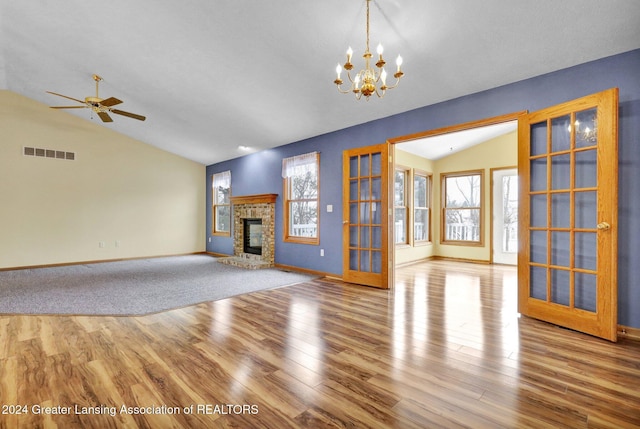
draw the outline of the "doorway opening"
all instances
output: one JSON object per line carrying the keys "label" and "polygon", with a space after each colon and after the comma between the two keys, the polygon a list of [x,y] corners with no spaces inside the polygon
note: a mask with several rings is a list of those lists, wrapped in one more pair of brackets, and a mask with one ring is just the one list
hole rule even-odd
{"label": "doorway opening", "polygon": [[[394,173],[396,177],[405,176],[406,189],[402,193],[395,189],[393,214],[404,213],[402,223],[407,225],[402,229],[407,238],[395,236],[398,227],[393,229],[394,257],[395,265],[399,266],[434,258],[487,263],[508,263],[494,261],[494,248],[499,246],[494,237],[495,226],[493,220],[495,215],[494,198],[492,190],[492,174],[495,169],[516,168],[518,156],[517,130],[518,126],[517,118],[525,112],[516,113],[395,138],[389,141],[393,146]],[[427,206],[430,215],[428,229],[431,233],[428,242],[413,239],[416,229],[412,222],[425,219],[422,199],[418,202],[418,194],[412,189],[414,177],[419,174],[430,179]],[[507,252],[515,251],[515,264],[517,260],[517,228],[514,224],[518,215],[505,219],[509,223]],[[452,221],[460,229],[479,232],[467,240],[463,234],[459,240],[454,240],[446,233]],[[509,179],[510,193],[510,210],[515,206],[517,211],[517,168],[515,178]],[[453,187],[466,179],[480,181],[469,187],[471,194],[465,197],[463,188]],[[405,201],[396,201],[398,195],[405,195]],[[449,218],[458,214],[455,222]],[[442,181],[447,179],[448,189]],[[399,223],[394,219],[394,226]],[[404,211],[396,209],[404,207]]]}

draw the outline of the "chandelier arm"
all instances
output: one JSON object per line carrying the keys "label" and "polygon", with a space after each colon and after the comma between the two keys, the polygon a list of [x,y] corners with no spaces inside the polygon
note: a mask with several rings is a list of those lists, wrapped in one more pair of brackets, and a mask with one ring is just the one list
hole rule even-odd
{"label": "chandelier arm", "polygon": [[387,85],[386,88],[387,89],[393,89],[397,87],[399,83],[402,76],[398,77],[396,77],[396,82],[392,85],[391,86]]}

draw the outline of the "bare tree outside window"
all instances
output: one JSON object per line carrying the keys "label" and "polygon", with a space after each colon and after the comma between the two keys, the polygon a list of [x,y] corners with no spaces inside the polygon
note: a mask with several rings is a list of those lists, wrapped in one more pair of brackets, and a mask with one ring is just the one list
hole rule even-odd
{"label": "bare tree outside window", "polygon": [[231,171],[226,171],[224,172],[214,174],[212,179],[213,201],[213,229],[212,233],[215,235],[230,235],[231,217],[231,206],[230,202],[231,192]]}
{"label": "bare tree outside window", "polygon": [[399,169],[395,171],[394,188],[394,200],[395,244],[404,244],[408,243],[408,218],[407,195],[407,181],[408,171],[403,169]]}
{"label": "bare tree outside window", "polygon": [[482,177],[481,172],[459,174],[444,174],[443,184],[444,202],[444,220],[443,241],[481,243]]}
{"label": "bare tree outside window", "polygon": [[504,228],[502,248],[504,253],[513,253],[517,252],[518,203],[518,179],[517,175],[511,175],[509,176],[503,176],[502,180],[503,202],[503,222]]}
{"label": "bare tree outside window", "polygon": [[284,204],[285,210],[285,241],[289,241],[312,244],[317,244],[318,240],[319,210],[319,156],[317,152],[283,159],[283,174],[285,190],[284,194],[285,200]]}
{"label": "bare tree outside window", "polygon": [[414,214],[414,241],[429,241],[430,237],[430,207],[431,181],[431,177],[425,174],[416,172],[414,175],[414,184],[413,188],[414,198],[414,204],[413,208]]}

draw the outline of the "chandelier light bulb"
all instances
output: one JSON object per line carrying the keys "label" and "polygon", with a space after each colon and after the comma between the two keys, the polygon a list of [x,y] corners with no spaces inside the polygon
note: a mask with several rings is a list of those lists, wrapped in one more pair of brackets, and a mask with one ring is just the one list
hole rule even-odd
{"label": "chandelier light bulb", "polygon": [[397,70],[398,71],[400,71],[401,66],[403,62],[403,60],[401,56],[399,54],[396,60]]}
{"label": "chandelier light bulb", "polygon": [[377,54],[381,56],[382,56],[383,52],[383,46],[380,44],[378,44],[377,49]]}
{"label": "chandelier light bulb", "polygon": [[347,62],[350,63],[352,58],[353,52],[352,48],[350,46],[347,51]]}
{"label": "chandelier light bulb", "polygon": [[386,81],[387,73],[385,69],[382,69],[380,76],[380,78],[382,82],[383,86],[387,87],[386,86]]}
{"label": "chandelier light bulb", "polygon": [[337,78],[339,81],[341,73],[342,69],[342,67],[339,63],[336,67]]}

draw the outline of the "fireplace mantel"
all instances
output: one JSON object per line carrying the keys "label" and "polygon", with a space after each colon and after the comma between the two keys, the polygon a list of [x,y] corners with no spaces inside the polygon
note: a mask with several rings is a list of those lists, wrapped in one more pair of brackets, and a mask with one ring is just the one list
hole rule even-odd
{"label": "fireplace mantel", "polygon": [[257,195],[235,196],[230,196],[231,203],[235,205],[246,204],[274,203],[275,203],[278,194],[255,194]]}

